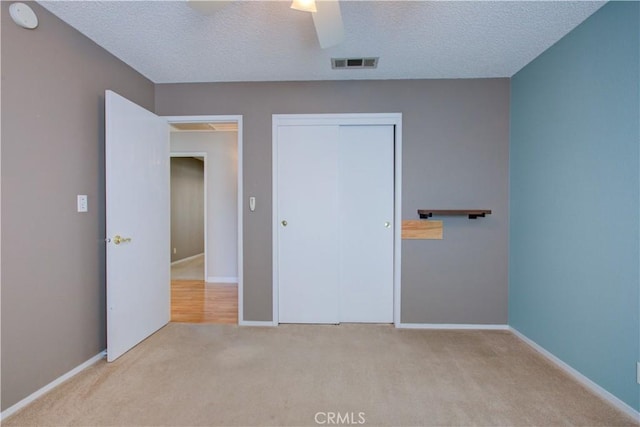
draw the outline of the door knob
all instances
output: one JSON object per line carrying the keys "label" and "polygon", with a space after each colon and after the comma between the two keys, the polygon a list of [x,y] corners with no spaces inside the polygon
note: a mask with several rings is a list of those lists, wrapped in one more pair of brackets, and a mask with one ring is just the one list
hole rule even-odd
{"label": "door knob", "polygon": [[116,235],[115,237],[114,235],[113,242],[114,244],[118,245],[122,243],[126,243],[131,242],[132,239],[129,237],[121,237],[120,235]]}
{"label": "door knob", "polygon": [[281,221],[282,226],[286,227],[288,224],[286,220],[282,220],[284,221]]}
{"label": "door knob", "polygon": [[391,227],[391,223],[388,221],[384,223],[385,228],[389,228]]}

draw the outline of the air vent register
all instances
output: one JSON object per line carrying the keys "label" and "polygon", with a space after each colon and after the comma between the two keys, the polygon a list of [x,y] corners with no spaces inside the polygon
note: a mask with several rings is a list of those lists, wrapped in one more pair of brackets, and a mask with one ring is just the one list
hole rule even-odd
{"label": "air vent register", "polygon": [[370,57],[366,58],[332,58],[331,61],[332,69],[373,69],[377,68],[378,61],[379,57]]}

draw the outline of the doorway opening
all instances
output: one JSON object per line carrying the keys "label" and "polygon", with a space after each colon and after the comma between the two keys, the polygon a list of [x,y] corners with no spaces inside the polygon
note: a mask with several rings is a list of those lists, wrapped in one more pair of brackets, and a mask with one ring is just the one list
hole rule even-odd
{"label": "doorway opening", "polygon": [[168,118],[171,128],[170,138],[171,166],[171,321],[193,323],[238,323],[238,290],[240,283],[239,232],[241,223],[239,205],[239,121],[208,121]]}

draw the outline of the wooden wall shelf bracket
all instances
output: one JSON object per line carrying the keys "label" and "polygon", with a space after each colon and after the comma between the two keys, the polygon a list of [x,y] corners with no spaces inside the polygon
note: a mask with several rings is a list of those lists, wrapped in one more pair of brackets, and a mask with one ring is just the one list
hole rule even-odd
{"label": "wooden wall shelf bracket", "polygon": [[423,209],[419,209],[418,212],[420,219],[427,219],[433,216],[456,216],[467,215],[469,219],[475,219],[479,217],[486,217],[484,216],[492,213],[492,210],[464,210],[466,209],[458,210],[443,210]]}

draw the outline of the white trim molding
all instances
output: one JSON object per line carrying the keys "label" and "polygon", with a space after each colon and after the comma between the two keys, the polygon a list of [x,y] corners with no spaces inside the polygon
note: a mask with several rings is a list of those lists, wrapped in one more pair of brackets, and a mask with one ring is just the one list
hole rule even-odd
{"label": "white trim molding", "polygon": [[505,324],[449,324],[427,323],[399,323],[397,327],[402,329],[447,330],[509,330],[509,326]]}
{"label": "white trim molding", "polygon": [[238,283],[238,277],[234,277],[214,276],[209,276],[211,277],[207,277],[206,283],[229,283],[233,284],[234,283]]}
{"label": "white trim molding", "polygon": [[237,269],[238,297],[238,314],[239,324],[243,323],[244,316],[243,301],[243,201],[243,115],[209,115],[207,116],[162,116],[170,123],[210,123],[233,122],[237,123],[237,207],[238,225],[237,234],[238,238],[237,249],[237,261],[238,265]]}
{"label": "white trim molding", "polygon": [[632,417],[637,421],[640,421],[640,413],[617,397],[581,373],[528,337],[513,327],[509,327],[509,330],[517,337],[535,350],[573,378],[596,394],[621,411]]}
{"label": "white trim molding", "polygon": [[171,262],[171,266],[180,265],[178,264],[184,263],[197,258],[201,256],[205,255],[205,253],[202,253],[198,254],[184,258]]}
{"label": "white trim molding", "polygon": [[239,326],[258,327],[274,327],[278,326],[278,324],[273,322],[274,321],[251,321],[241,320],[243,321],[239,321]]}
{"label": "white trim molding", "polygon": [[10,407],[0,413],[0,421],[5,419],[36,400],[58,386],[76,375],[82,371],[98,362],[106,357],[106,350],[104,350],[51,382]]}
{"label": "white trim molding", "polygon": [[393,297],[394,317],[394,325],[399,328],[401,316],[401,265],[402,201],[402,113],[348,113],[344,114],[272,114],[272,246],[273,250],[272,263],[273,268],[272,285],[272,323],[276,326],[279,322],[279,292],[278,251],[277,202],[278,198],[277,167],[277,149],[278,127],[291,125],[395,125],[394,142],[394,154],[395,158],[394,177],[394,253],[393,267],[394,271],[393,284],[394,292]]}

